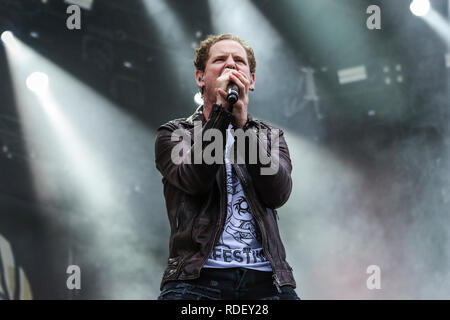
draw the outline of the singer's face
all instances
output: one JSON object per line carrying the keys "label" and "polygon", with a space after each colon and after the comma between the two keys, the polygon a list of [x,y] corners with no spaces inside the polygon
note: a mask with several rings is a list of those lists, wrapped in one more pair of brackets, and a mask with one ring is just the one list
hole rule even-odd
{"label": "singer's face", "polygon": [[204,90],[204,97],[213,101],[214,101],[216,95],[214,91],[216,86],[216,79],[229,69],[234,69],[243,71],[248,76],[249,80],[254,78],[251,74],[246,51],[238,42],[231,40],[223,40],[216,43],[210,48],[209,57],[203,74]]}

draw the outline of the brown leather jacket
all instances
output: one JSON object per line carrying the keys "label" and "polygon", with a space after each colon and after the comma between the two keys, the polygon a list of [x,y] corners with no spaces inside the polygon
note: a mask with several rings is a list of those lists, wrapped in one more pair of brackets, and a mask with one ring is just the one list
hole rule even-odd
{"label": "brown leather jacket", "polygon": [[[194,114],[187,118],[173,120],[161,126],[158,130],[155,146],[155,158],[156,166],[163,176],[164,193],[171,232],[170,236],[168,265],[164,273],[161,284],[161,290],[165,283],[172,280],[185,280],[198,278],[202,267],[208,258],[222,231],[226,216],[226,203],[227,199],[225,165],[214,163],[189,164],[185,161],[177,164],[171,160],[172,148],[180,142],[171,140],[172,133],[177,129],[188,130],[193,138],[194,121],[202,121],[203,133],[206,129],[217,128],[226,138],[226,131],[233,117],[231,113],[218,105],[213,105],[208,122],[204,119],[202,106],[198,108]],[[291,172],[292,168],[288,148],[280,129],[279,148],[279,169],[275,175],[260,175],[261,163],[253,164],[232,164],[240,180],[250,208],[261,234],[263,250],[272,267],[275,286],[292,285],[295,289],[296,285],[293,275],[292,269],[286,260],[285,248],[280,237],[277,221],[278,215],[276,210],[288,200],[292,187]],[[276,128],[259,120],[255,120],[250,115],[243,130],[270,130]],[[211,142],[202,142],[203,150]],[[192,144],[190,151],[193,155],[195,146]]]}

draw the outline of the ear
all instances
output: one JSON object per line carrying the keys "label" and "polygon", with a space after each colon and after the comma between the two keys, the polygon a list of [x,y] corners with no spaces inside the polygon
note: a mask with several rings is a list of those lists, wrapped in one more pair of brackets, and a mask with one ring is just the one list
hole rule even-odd
{"label": "ear", "polygon": [[199,87],[202,88],[204,86],[203,73],[202,71],[198,70],[196,70],[195,75],[196,82]]}
{"label": "ear", "polygon": [[255,87],[255,75],[253,72],[251,75],[251,81],[249,86],[249,90],[254,91]]}

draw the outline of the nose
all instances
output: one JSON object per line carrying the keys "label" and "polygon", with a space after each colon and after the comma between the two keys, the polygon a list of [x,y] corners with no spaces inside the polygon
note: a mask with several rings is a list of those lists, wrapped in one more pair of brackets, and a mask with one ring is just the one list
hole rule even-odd
{"label": "nose", "polygon": [[229,56],[228,57],[226,61],[225,68],[234,69],[236,69],[236,64],[232,56],[231,55]]}

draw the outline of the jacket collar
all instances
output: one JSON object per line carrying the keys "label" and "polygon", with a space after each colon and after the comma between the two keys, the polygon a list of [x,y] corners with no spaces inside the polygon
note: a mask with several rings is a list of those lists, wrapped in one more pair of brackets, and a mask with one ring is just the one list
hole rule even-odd
{"label": "jacket collar", "polygon": [[189,126],[193,127],[195,121],[202,121],[202,124],[203,126],[206,121],[206,120],[203,114],[203,105],[200,105],[191,116],[182,121],[181,122],[186,125]]}
{"label": "jacket collar", "polygon": [[[202,121],[202,125],[206,124],[206,120],[203,113],[203,105],[200,105],[191,116],[182,121],[181,122],[186,125],[192,127],[194,127],[194,122],[197,121]],[[256,123],[250,113],[249,112],[247,116],[248,118],[247,125],[250,124],[256,124]]]}

